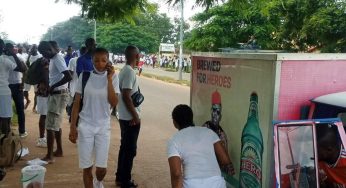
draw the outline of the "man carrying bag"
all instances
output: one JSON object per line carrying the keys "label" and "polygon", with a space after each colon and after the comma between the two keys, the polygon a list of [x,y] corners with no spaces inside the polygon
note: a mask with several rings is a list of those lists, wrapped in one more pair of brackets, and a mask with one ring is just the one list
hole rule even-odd
{"label": "man carrying bag", "polygon": [[[125,50],[126,61],[127,59],[126,65],[122,69],[119,74],[119,84],[121,92],[121,96],[119,98],[118,110],[119,116],[119,120],[121,132],[121,144],[119,152],[117,169],[116,176],[115,180],[117,185],[123,188],[131,188],[139,186],[131,179],[131,173],[133,164],[133,160],[136,155],[137,141],[141,125],[140,120],[140,109],[139,105],[144,99],[143,95],[140,94],[139,89],[138,79],[136,78],[136,74],[134,70],[136,63],[138,63],[140,54],[138,48],[134,46],[128,46]],[[138,98],[142,98],[138,100]]]}

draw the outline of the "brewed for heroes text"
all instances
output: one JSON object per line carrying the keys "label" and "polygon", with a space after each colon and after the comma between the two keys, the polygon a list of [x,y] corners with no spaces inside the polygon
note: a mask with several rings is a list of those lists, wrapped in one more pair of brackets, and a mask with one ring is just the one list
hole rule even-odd
{"label": "brewed for heroes text", "polygon": [[196,75],[197,77],[197,82],[205,84],[214,85],[221,87],[228,88],[232,87],[231,86],[231,77],[229,76],[219,75],[215,73],[211,74],[207,72],[219,72],[221,69],[221,63],[220,61],[212,60],[197,60],[197,69],[198,71]]}

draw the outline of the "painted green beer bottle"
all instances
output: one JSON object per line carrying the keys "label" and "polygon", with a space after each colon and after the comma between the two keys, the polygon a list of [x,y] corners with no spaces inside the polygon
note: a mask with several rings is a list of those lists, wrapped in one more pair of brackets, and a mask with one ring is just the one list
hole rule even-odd
{"label": "painted green beer bottle", "polygon": [[263,140],[261,131],[259,126],[258,113],[258,97],[256,93],[252,93],[250,98],[250,102],[247,122],[244,127],[242,132],[241,145],[242,143],[241,152],[241,158],[240,171],[239,184],[240,188],[262,188],[262,164],[263,144]]}

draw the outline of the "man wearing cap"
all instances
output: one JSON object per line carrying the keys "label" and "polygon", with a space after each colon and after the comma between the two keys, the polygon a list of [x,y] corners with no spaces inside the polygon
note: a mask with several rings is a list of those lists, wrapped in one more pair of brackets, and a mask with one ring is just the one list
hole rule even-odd
{"label": "man wearing cap", "polygon": [[[211,120],[206,122],[202,125],[202,127],[206,127],[214,131],[219,137],[227,153],[228,153],[228,144],[227,137],[225,133],[219,123],[220,123],[222,115],[221,97],[220,93],[216,90],[212,93],[211,104],[212,102],[211,113]],[[220,167],[222,171],[224,171],[233,176],[234,172],[233,164],[231,163],[232,164],[226,167]]]}

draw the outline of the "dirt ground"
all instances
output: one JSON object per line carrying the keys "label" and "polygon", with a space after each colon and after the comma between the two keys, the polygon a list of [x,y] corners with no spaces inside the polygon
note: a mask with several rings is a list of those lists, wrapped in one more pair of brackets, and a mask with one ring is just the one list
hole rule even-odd
{"label": "dirt ground", "polygon": [[[138,183],[140,188],[159,188],[170,187],[170,180],[169,169],[166,154],[166,142],[176,131],[171,124],[170,113],[172,105],[164,100],[160,102],[155,94],[150,94],[150,89],[143,88],[143,92],[147,92],[145,103],[143,103],[143,109],[145,109],[142,114],[143,120],[142,121],[141,132],[139,138],[138,152],[134,162],[133,175],[133,179]],[[53,188],[59,188],[63,187],[68,188],[76,188],[83,187],[82,178],[82,170],[78,168],[78,162],[77,145],[70,143],[68,139],[69,125],[66,113],[63,119],[62,131],[63,129],[63,142],[64,156],[60,158],[55,158],[55,163],[46,165],[47,171],[45,177],[45,182],[44,187]],[[38,125],[39,115],[32,111],[33,99],[26,112],[26,129],[29,134],[27,138],[22,139],[23,147],[27,147],[30,153],[25,156],[12,167],[6,168],[7,174],[4,180],[0,182],[0,188],[18,188],[22,187],[21,178],[21,169],[26,166],[27,161],[37,158],[42,158],[46,153],[46,148],[42,148],[36,147],[36,142],[38,138]],[[104,180],[104,184],[105,188],[111,188],[116,187],[114,181],[115,177],[114,173],[116,169],[117,159],[120,143],[120,131],[118,121],[112,116],[112,130],[111,144],[109,154],[107,174]],[[167,87],[157,86],[163,89],[168,88],[172,90],[171,92],[177,91],[177,87],[181,90],[181,86],[171,86]],[[188,99],[188,88],[183,88],[183,95]],[[150,80],[146,78],[142,80],[143,83],[152,84]],[[156,86],[159,81],[154,81]],[[29,98],[33,98],[32,92]]]}

